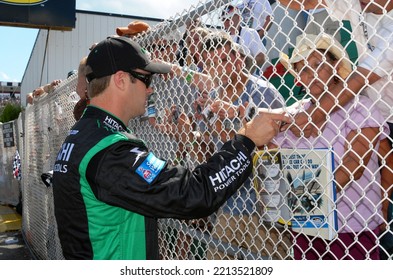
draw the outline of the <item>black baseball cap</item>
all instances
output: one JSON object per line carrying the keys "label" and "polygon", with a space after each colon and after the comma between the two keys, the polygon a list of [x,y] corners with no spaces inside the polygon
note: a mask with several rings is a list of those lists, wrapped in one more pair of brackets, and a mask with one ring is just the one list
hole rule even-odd
{"label": "black baseball cap", "polygon": [[121,70],[126,72],[130,70],[139,69],[145,70],[152,73],[158,73],[162,74],[169,73],[171,69],[170,65],[161,63],[157,63],[150,61],[147,51],[136,42],[126,37],[109,37],[98,43],[92,51],[88,54],[86,65],[91,67],[92,71],[86,75],[88,81],[98,78],[111,75]]}

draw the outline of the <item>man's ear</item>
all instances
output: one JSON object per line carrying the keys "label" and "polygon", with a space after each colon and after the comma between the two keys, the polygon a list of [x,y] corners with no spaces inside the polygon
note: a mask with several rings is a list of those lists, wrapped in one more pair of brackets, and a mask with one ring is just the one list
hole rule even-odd
{"label": "man's ear", "polygon": [[129,74],[123,71],[117,71],[116,73],[112,75],[111,80],[113,80],[114,85],[121,90],[124,90],[126,86],[127,82],[127,79],[131,79],[130,78]]}

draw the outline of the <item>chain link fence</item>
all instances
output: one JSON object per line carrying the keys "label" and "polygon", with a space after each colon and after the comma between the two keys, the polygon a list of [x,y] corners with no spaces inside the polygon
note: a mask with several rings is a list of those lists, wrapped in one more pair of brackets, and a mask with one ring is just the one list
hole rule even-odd
{"label": "chain link fence", "polygon": [[[371,101],[358,94],[347,106],[342,105],[336,114],[332,111],[316,137],[306,138],[301,133],[299,138],[287,131],[277,136],[274,147],[262,147],[254,154],[254,174],[236,194],[217,213],[202,219],[184,221],[169,219],[159,219],[160,253],[161,259],[277,259],[328,258],[339,251],[345,252],[337,258],[352,258],[357,255],[352,250],[363,250],[367,258],[374,258],[378,248],[387,254],[388,246],[383,247],[381,240],[392,234],[392,229],[382,232],[384,223],[388,221],[388,204],[391,200],[392,187],[391,142],[383,144],[388,134],[386,121],[392,118],[392,107],[382,90],[391,91],[391,67],[376,84],[365,85],[367,95],[372,95]],[[149,98],[145,115],[129,122],[129,126],[136,136],[145,140],[147,145],[157,156],[168,160],[169,164],[182,164],[190,168],[210,157],[239,127],[243,117],[251,116],[257,107],[269,110],[282,108],[289,114],[308,112],[304,106],[319,86],[327,96],[330,83],[340,83],[348,90],[349,85],[332,62],[330,68],[323,69],[331,60],[322,52],[332,48],[313,44],[311,50],[323,50],[319,54],[320,61],[305,60],[311,52],[289,66],[289,72],[278,57],[281,52],[294,57],[297,36],[305,31],[319,35],[323,32],[334,36],[348,54],[354,68],[365,49],[356,47],[351,30],[357,30],[347,22],[328,17],[327,10],[299,12],[274,2],[270,12],[271,26],[262,37],[240,36],[237,28],[232,37],[224,34],[233,27],[225,25],[228,20],[233,24],[232,16],[239,16],[243,32],[247,29],[244,18],[251,13],[246,6],[230,10],[226,5],[231,1],[207,1],[157,25],[146,35],[135,38],[150,52],[151,58],[173,63],[178,71],[169,77],[157,76],[153,82],[155,91]],[[75,122],[73,115],[77,78],[76,73],[56,87],[55,91],[34,101],[34,105],[29,105],[18,121],[19,129],[24,132],[20,150],[22,162],[23,231],[27,242],[39,259],[63,259],[54,217],[52,189],[44,184],[41,176],[52,169],[57,152],[69,130]],[[201,141],[177,141],[179,131],[167,130],[183,113],[187,115]],[[221,113],[214,114],[212,106],[221,100],[221,106]],[[322,79],[325,69],[330,69],[333,79]],[[385,47],[391,52],[391,36],[386,38]],[[323,99],[316,97],[311,106],[319,106]],[[301,105],[287,108],[299,100]],[[308,84],[304,79],[305,75],[313,82]],[[339,239],[343,248],[336,248]],[[300,77],[301,85],[293,75]],[[378,107],[380,103],[385,106],[383,110]],[[261,47],[254,51],[255,44]],[[258,56],[262,52],[263,61]]]}

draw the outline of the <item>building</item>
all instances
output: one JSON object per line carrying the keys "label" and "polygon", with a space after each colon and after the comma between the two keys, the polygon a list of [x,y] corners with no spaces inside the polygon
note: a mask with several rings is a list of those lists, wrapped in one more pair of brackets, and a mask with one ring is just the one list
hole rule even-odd
{"label": "building", "polygon": [[13,82],[0,82],[0,101],[2,101],[10,99],[20,99],[21,85],[21,83]]}

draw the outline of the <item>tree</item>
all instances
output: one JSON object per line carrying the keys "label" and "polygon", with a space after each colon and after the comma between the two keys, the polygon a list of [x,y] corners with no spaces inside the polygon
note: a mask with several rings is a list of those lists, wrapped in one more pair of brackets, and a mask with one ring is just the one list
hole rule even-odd
{"label": "tree", "polygon": [[0,109],[0,122],[4,123],[7,122],[17,119],[21,111],[22,111],[22,107],[18,104],[17,104],[10,102],[5,105],[3,109]]}

